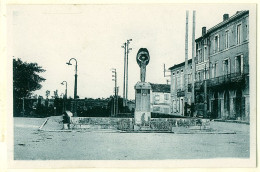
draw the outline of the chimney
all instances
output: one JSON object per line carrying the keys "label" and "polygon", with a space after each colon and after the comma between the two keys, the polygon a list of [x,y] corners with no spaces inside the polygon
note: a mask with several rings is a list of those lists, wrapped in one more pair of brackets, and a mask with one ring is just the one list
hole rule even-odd
{"label": "chimney", "polygon": [[202,35],[203,37],[206,33],[206,27],[202,27]]}
{"label": "chimney", "polygon": [[224,14],[223,17],[223,21],[225,21],[229,19],[229,14]]}

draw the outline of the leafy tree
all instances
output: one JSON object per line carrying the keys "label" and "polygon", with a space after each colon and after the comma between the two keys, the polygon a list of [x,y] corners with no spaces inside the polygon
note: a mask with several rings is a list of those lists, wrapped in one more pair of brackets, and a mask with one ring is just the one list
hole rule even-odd
{"label": "leafy tree", "polygon": [[29,97],[32,93],[34,91],[41,89],[42,85],[40,83],[45,81],[45,79],[38,74],[46,71],[40,66],[39,67],[37,63],[30,63],[24,62],[20,59],[19,58],[17,59],[13,59],[13,97],[14,103],[13,101],[14,111],[14,115],[18,115],[20,111],[21,113],[22,107],[22,103],[21,99]]}

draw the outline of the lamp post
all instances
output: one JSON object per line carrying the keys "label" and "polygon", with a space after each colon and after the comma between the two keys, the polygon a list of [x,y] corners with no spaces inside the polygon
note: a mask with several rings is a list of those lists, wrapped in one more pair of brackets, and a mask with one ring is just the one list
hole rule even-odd
{"label": "lamp post", "polygon": [[69,61],[70,62],[65,63],[68,65],[72,65],[71,62],[71,60],[74,60],[76,62],[75,69],[75,77],[74,92],[74,99],[75,103],[74,110],[74,116],[77,116],[77,60],[75,58],[71,58]]}
{"label": "lamp post", "polygon": [[65,82],[65,95],[64,95],[66,99],[67,97],[67,81],[64,81],[60,84],[64,85]]}
{"label": "lamp post", "polygon": [[133,39],[129,39],[128,41],[127,39],[126,46],[126,103],[125,103],[127,107],[128,105],[128,55],[130,50],[132,50],[132,48],[129,48],[129,45],[132,40]]}
{"label": "lamp post", "polygon": [[65,113],[66,109],[66,105],[67,93],[67,81],[64,81],[60,84],[64,85],[65,82],[65,95],[63,97],[64,101],[63,99],[64,108],[63,106],[64,110]]}

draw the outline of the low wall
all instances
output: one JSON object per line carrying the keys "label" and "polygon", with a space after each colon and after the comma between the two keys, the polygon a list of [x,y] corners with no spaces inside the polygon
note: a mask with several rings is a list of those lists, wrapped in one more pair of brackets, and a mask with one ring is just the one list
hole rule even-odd
{"label": "low wall", "polygon": [[119,118],[101,117],[73,117],[71,118],[72,126],[74,129],[79,128],[84,129],[88,128],[105,129],[119,129],[123,127],[120,127],[120,124],[124,123],[128,124],[132,123],[133,119],[134,118]]}
{"label": "low wall", "polygon": [[[98,117],[72,117],[71,120],[72,124],[72,128],[77,129],[86,129],[90,128],[99,129],[115,129],[127,131],[128,130],[133,130],[134,128],[134,118],[120,118]],[[143,123],[139,126],[141,127],[145,127],[149,129],[150,130],[154,130],[171,131],[173,127],[185,127],[187,128],[193,126],[209,126],[209,120],[205,119],[187,118],[152,118],[150,122],[148,123]]]}

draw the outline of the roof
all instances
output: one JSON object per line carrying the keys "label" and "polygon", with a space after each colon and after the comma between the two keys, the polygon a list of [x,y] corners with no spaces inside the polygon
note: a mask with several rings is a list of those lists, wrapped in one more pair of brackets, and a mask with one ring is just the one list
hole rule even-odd
{"label": "roof", "polygon": [[164,84],[155,84],[151,83],[150,82],[151,86],[153,92],[157,92],[170,93],[170,85]]}
{"label": "roof", "polygon": [[[176,69],[177,68],[185,65],[185,60],[184,62],[177,64],[176,64],[173,66],[169,68],[169,70]],[[189,59],[188,62],[188,64],[192,63],[192,59]]]}
{"label": "roof", "polygon": [[200,37],[195,40],[196,42],[200,40],[204,37],[208,36],[211,33],[222,27],[231,22],[235,20],[240,17],[245,16],[243,15],[249,14],[249,10],[244,10],[246,11],[238,11],[237,13],[230,17],[228,19],[221,22],[211,28],[207,30],[206,34]]}

